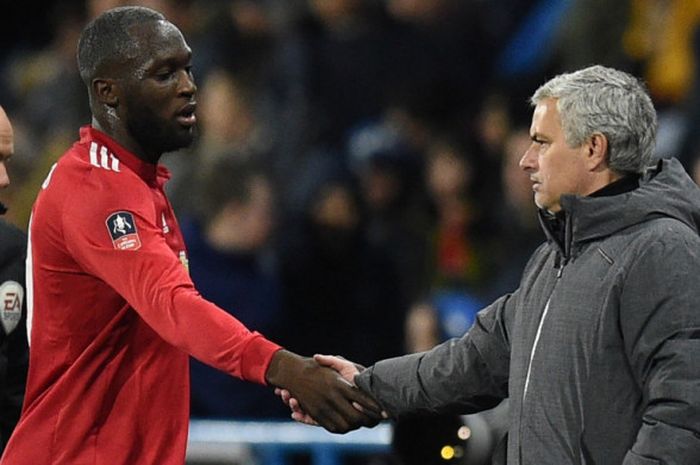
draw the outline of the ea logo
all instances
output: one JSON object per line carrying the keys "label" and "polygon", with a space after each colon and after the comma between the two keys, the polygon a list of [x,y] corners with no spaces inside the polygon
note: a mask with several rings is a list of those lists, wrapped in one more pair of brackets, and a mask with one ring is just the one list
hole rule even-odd
{"label": "ea logo", "polygon": [[24,296],[24,291],[22,287],[18,282],[12,281],[5,281],[0,287],[0,320],[6,334],[10,334],[18,325],[21,317],[22,308],[22,304]]}

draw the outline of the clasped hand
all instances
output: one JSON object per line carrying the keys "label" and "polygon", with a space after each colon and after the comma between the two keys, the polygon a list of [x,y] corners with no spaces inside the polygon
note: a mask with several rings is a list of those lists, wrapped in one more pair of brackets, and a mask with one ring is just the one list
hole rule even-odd
{"label": "clasped hand", "polygon": [[[364,426],[373,427],[383,418],[380,406],[372,397],[358,389],[351,380],[358,371],[356,367],[349,362],[341,359],[343,363],[336,369],[335,363],[318,356],[314,359],[302,357],[281,349],[273,357],[266,376],[269,384],[276,386],[275,391],[292,410],[292,418],[303,423],[319,425],[334,433],[344,433]],[[348,368],[348,363],[352,368]]]}
{"label": "clasped hand", "polygon": [[317,355],[313,359],[320,365],[332,369],[346,383],[363,397],[350,399],[353,412],[349,412],[354,417],[360,418],[362,422],[356,426],[343,431],[334,431],[328,428],[320,418],[315,415],[289,390],[277,387],[274,391],[292,411],[291,417],[296,421],[309,425],[322,426],[332,432],[346,432],[361,426],[373,427],[381,420],[387,418],[387,414],[381,408],[375,400],[355,386],[354,377],[363,368],[339,356]]}

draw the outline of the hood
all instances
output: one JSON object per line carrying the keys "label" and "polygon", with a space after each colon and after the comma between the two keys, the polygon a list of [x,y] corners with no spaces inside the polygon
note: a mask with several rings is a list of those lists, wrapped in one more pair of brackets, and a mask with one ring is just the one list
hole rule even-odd
{"label": "hood", "polygon": [[645,173],[638,188],[623,194],[604,197],[583,197],[570,195],[562,196],[562,207],[571,222],[571,238],[574,244],[608,236],[628,227],[660,217],[674,218],[686,224],[698,234],[700,230],[700,189],[690,177],[677,159],[663,159]]}

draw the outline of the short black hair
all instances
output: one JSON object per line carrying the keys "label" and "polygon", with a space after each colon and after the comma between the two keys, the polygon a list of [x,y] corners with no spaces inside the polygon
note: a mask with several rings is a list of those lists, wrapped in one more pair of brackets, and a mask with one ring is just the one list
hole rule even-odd
{"label": "short black hair", "polygon": [[134,6],[127,6],[108,10],[96,17],[84,28],[78,41],[77,60],[81,79],[89,88],[91,82],[103,68],[106,65],[123,62],[135,56],[138,52],[137,45],[128,31],[135,25],[153,21],[162,21],[167,20],[162,14],[149,8]]}

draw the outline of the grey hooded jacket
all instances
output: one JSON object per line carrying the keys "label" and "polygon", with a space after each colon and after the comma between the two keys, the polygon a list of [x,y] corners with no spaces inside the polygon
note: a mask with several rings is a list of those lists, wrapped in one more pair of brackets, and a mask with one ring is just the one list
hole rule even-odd
{"label": "grey hooded jacket", "polygon": [[474,325],[462,338],[450,340],[427,352],[380,361],[356,377],[356,384],[376,397],[394,416],[412,412],[438,412],[467,413],[488,408],[509,396],[510,416],[507,457],[509,465],[605,465],[700,464],[700,227],[700,191],[676,160],[664,160],[644,177],[639,187],[627,193],[605,197],[562,196],[565,224],[564,241],[557,240],[545,226],[548,240],[534,253],[523,274],[518,291],[502,297],[480,312]]}

